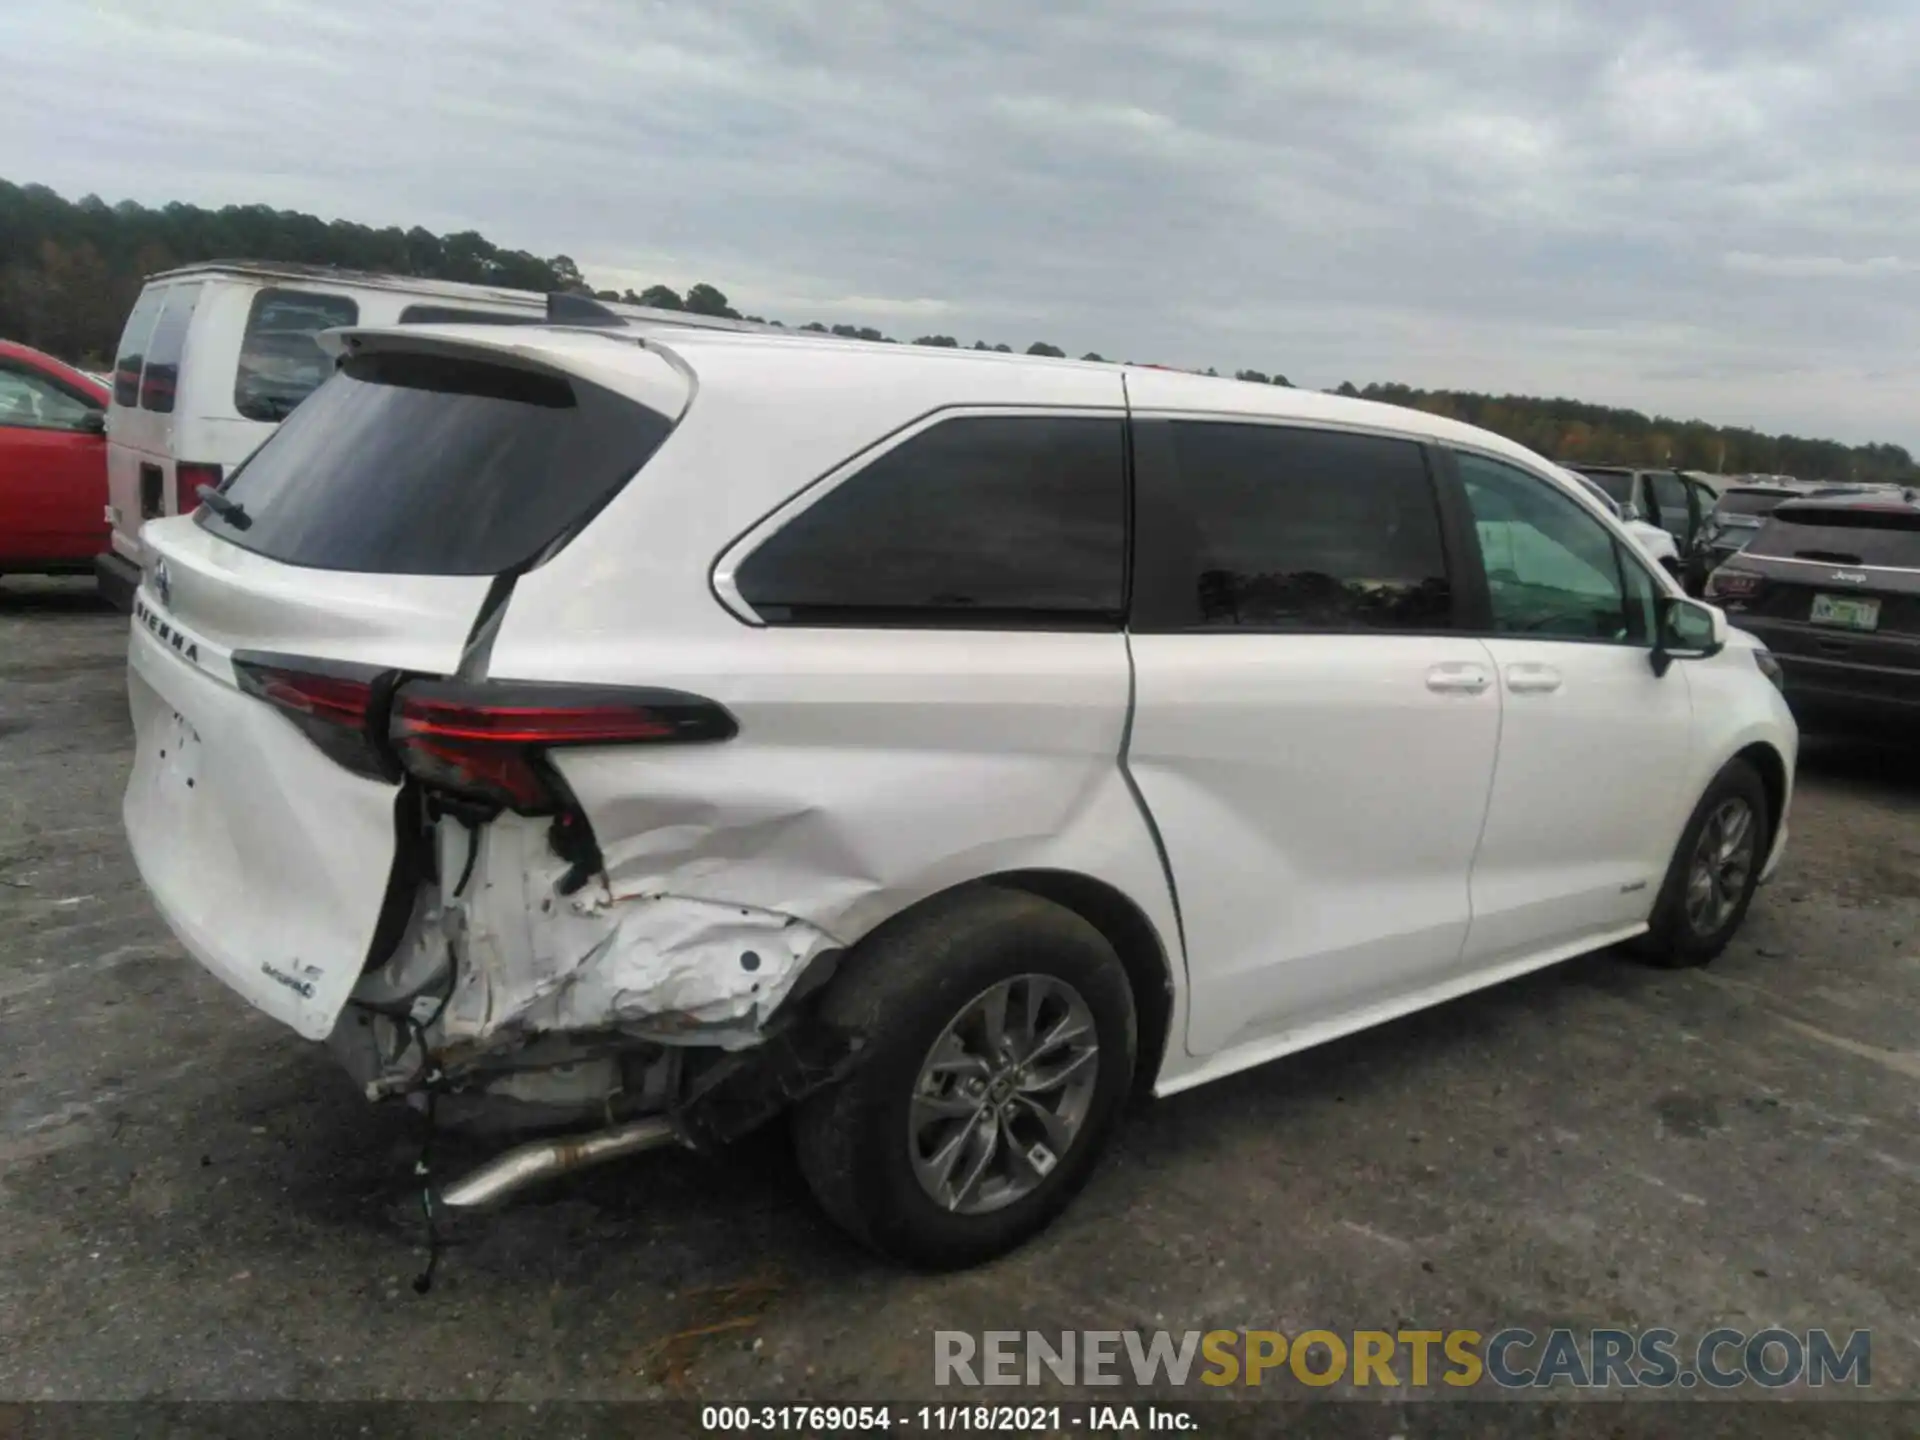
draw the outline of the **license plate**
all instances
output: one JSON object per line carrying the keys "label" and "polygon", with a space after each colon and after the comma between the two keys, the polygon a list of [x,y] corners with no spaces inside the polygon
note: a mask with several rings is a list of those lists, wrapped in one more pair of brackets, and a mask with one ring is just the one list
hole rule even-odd
{"label": "license plate", "polygon": [[1811,601],[1810,622],[1865,631],[1877,629],[1880,606],[1879,599],[1818,594]]}

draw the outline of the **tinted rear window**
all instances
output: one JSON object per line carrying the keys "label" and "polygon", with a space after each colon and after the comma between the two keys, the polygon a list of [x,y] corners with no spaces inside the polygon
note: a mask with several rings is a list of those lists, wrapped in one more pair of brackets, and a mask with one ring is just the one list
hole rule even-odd
{"label": "tinted rear window", "polygon": [[113,404],[131,408],[138,403],[146,347],[165,300],[166,289],[149,287],[142,291],[126,323],[117,351],[113,381]]}
{"label": "tinted rear window", "polygon": [[400,314],[399,324],[441,324],[445,323],[507,325],[544,324],[544,314],[498,312],[422,304],[407,306]]}
{"label": "tinted rear window", "polygon": [[1824,505],[1806,502],[1796,502],[1783,505],[1774,512],[1774,518],[1784,526],[1797,527],[1810,526],[1915,532],[1920,530],[1920,508],[1895,502],[1882,505]]}
{"label": "tinted rear window", "polygon": [[191,322],[202,288],[199,284],[173,286],[167,293],[165,304],[146,346],[144,372],[139,384],[140,408],[159,413],[171,413],[175,406],[181,360]]}
{"label": "tinted rear window", "polygon": [[1119,418],[977,416],[952,418],[913,436],[831,490],[763,543],[740,565],[734,580],[741,595],[770,623],[901,623],[987,627],[995,623],[1046,624],[1050,616],[1113,623],[1123,604],[1126,513],[1123,423]]}
{"label": "tinted rear window", "polygon": [[1776,508],[1747,549],[1751,555],[1813,560],[1835,564],[1920,568],[1920,512],[1904,506],[1876,510],[1801,503]]}
{"label": "tinted rear window", "polygon": [[1279,426],[1178,420],[1171,425],[1177,502],[1143,543],[1161,547],[1175,580],[1167,593],[1178,609],[1149,619],[1153,628],[1232,628],[1320,630],[1413,630],[1446,628],[1451,622],[1451,589],[1436,500],[1420,445],[1410,441]]}
{"label": "tinted rear window", "polygon": [[202,505],[199,523],[237,545],[294,565],[346,571],[416,574],[495,574],[530,563],[555,541],[585,523],[644,465],[672,428],[666,416],[586,382],[468,359],[396,353],[352,357],[281,425],[223,489],[250,521],[244,528]]}
{"label": "tinted rear window", "polygon": [[1622,506],[1602,487],[1590,477],[1574,472],[1585,488],[1589,492],[1611,512],[1618,515]]}
{"label": "tinted rear window", "polygon": [[235,408],[243,418],[276,423],[283,419],[333,372],[333,361],[320,347],[315,337],[324,330],[358,322],[357,302],[344,296],[284,289],[266,289],[256,293],[249,312],[235,383]]}
{"label": "tinted rear window", "polygon": [[1633,498],[1633,477],[1632,472],[1578,469],[1578,472],[1600,487],[1610,498],[1619,503],[1625,503]]}
{"label": "tinted rear window", "polygon": [[1792,498],[1791,494],[1779,492],[1745,491],[1728,491],[1719,498],[1716,509],[1723,513],[1753,515],[1765,514],[1787,499]]}

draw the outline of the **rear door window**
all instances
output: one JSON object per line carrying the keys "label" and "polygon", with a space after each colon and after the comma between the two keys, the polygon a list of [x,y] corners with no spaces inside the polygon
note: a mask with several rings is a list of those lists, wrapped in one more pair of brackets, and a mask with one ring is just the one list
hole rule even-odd
{"label": "rear door window", "polygon": [[1603,490],[1614,501],[1621,504],[1634,503],[1634,477],[1631,471],[1577,468],[1578,471]]}
{"label": "rear door window", "polygon": [[[1282,426],[1206,421],[1165,422],[1171,453],[1163,476],[1157,458],[1141,462],[1155,473],[1151,519],[1142,518],[1143,555],[1153,553],[1148,625],[1152,629],[1242,629],[1266,631],[1430,631],[1452,626],[1453,596],[1435,490],[1421,446],[1413,441]],[[1163,442],[1150,432],[1144,441],[1158,457]]]}
{"label": "rear door window", "polygon": [[667,416],[581,380],[469,359],[406,353],[375,353],[350,358],[237,470],[217,501],[198,508],[198,523],[235,544],[293,565],[345,571],[450,575],[496,574],[530,564],[555,542],[585,524],[644,465],[672,429]]}
{"label": "rear door window", "polygon": [[256,293],[249,311],[235,383],[235,409],[246,419],[276,423],[284,419],[333,372],[333,360],[321,349],[315,337],[326,329],[358,323],[358,306],[351,297],[271,287]]}
{"label": "rear door window", "polygon": [[181,361],[193,315],[203,287],[199,284],[171,286],[146,348],[144,372],[139,385],[140,408],[160,413],[171,413],[175,407]]}
{"label": "rear door window", "polygon": [[132,407],[138,404],[146,348],[164,303],[167,287],[150,286],[142,291],[125,325],[117,351],[113,381],[113,404],[124,407]]}
{"label": "rear door window", "polygon": [[1657,510],[1656,522],[1678,541],[1684,542],[1688,537],[1691,529],[1687,488],[1678,476],[1669,472],[1655,472],[1647,477],[1647,483]]}
{"label": "rear door window", "polygon": [[1126,537],[1124,422],[1119,417],[1037,416],[955,416],[911,437],[826,493],[753,551],[738,567],[733,581],[742,598],[770,623],[961,625],[1116,625],[1123,609]]}

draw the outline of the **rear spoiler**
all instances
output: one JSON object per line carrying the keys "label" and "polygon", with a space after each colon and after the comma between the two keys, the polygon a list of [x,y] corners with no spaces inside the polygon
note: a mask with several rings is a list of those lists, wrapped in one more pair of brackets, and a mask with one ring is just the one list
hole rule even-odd
{"label": "rear spoiler", "polygon": [[[315,333],[314,342],[339,366],[351,354],[396,350],[461,356],[586,380],[638,401],[676,421],[684,413],[699,385],[695,369],[670,342],[672,338],[618,316],[611,323],[601,320],[587,326],[578,320],[549,322],[549,326],[476,326],[477,333],[446,335],[427,325],[338,327]],[[659,360],[666,370],[618,359],[622,352],[645,351]],[[589,334],[613,341],[613,345],[583,344]]]}

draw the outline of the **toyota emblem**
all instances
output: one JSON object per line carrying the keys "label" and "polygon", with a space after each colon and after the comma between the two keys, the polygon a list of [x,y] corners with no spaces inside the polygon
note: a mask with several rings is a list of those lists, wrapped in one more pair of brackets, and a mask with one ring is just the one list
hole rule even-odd
{"label": "toyota emblem", "polygon": [[154,589],[162,604],[170,608],[171,602],[171,586],[169,570],[165,559],[160,559],[155,564],[152,575]]}

